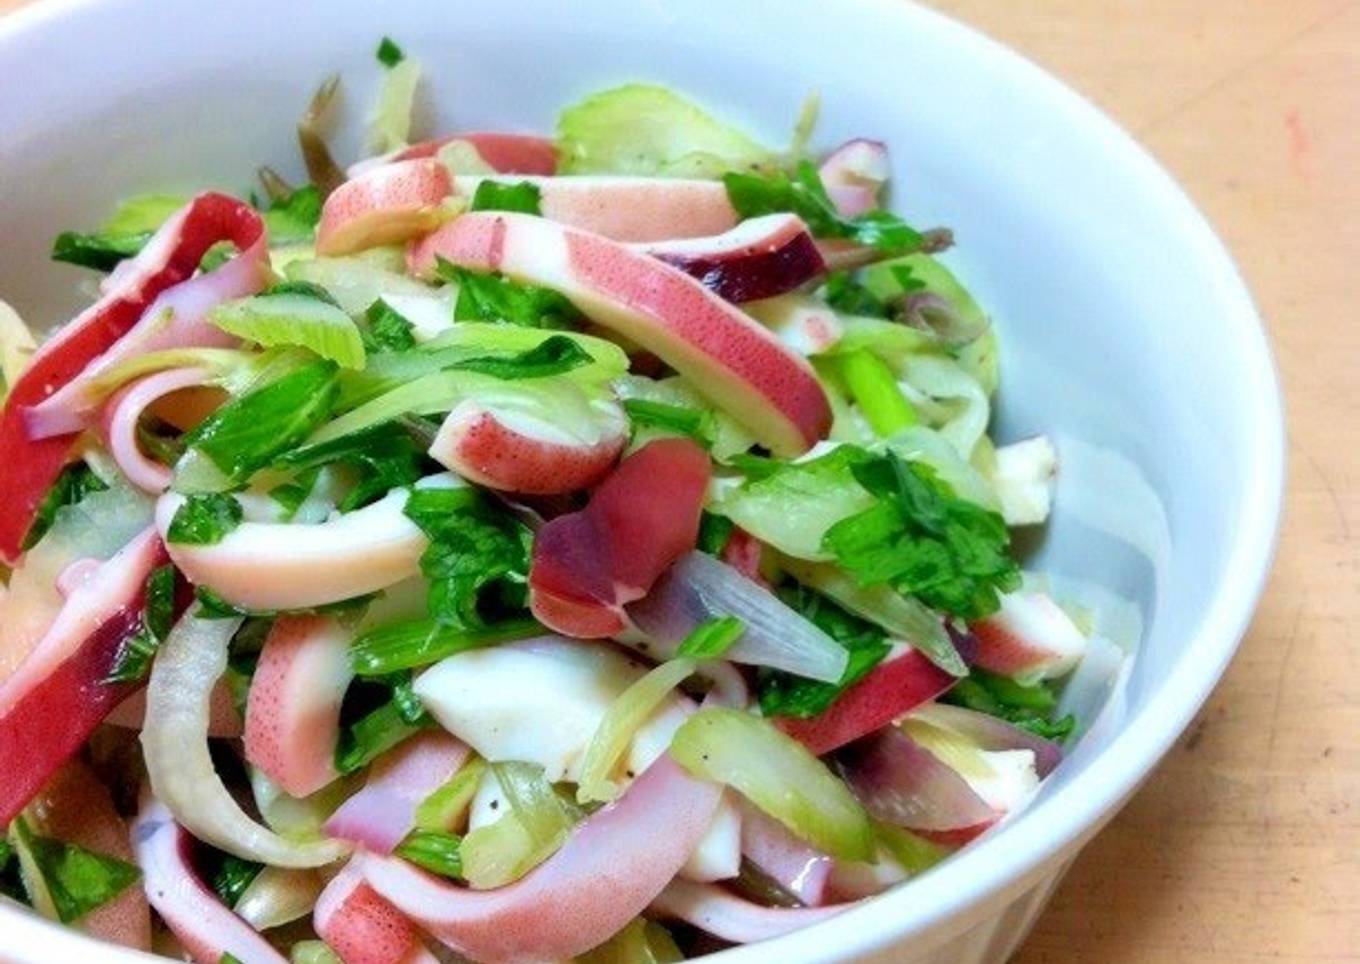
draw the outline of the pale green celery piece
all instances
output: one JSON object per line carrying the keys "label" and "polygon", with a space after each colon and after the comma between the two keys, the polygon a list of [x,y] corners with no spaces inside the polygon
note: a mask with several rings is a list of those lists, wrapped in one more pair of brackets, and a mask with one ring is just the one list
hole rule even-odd
{"label": "pale green celery piece", "polygon": [[608,388],[597,388],[572,377],[572,373],[533,379],[505,380],[474,372],[450,370],[427,375],[379,396],[325,425],[308,440],[309,445],[332,440],[382,423],[404,414],[427,415],[449,411],[464,399],[474,398],[496,411],[538,421],[567,438],[578,438],[588,444],[598,440],[596,429],[602,416],[597,406],[610,403]]}
{"label": "pale green celery piece", "polygon": [[953,730],[922,718],[912,716],[901,721],[900,726],[913,740],[964,778],[985,779],[993,775],[993,768],[982,754],[981,748],[970,739]]}
{"label": "pale green celery piece", "polygon": [[953,307],[959,318],[962,330],[975,338],[990,329],[990,321],[971,295],[955,276],[939,259],[924,253],[915,253],[875,264],[863,270],[862,283],[875,295],[886,300],[899,295],[903,289],[893,271],[894,267],[909,269],[913,278],[924,284],[924,290],[942,297]]}
{"label": "pale green celery piece", "polygon": [[112,235],[134,235],[156,231],[169,217],[188,203],[190,199],[183,195],[150,193],[131,196],[121,201],[113,214],[100,229],[100,233]]}
{"label": "pale green celery piece", "polygon": [[317,298],[299,294],[281,293],[255,296],[223,303],[211,312],[210,319],[220,329],[266,348],[286,346],[302,347],[345,368],[360,369],[364,367],[366,351],[358,327],[348,314],[339,308]]}
{"label": "pale green celery piece", "polygon": [[616,798],[621,789],[612,776],[637,731],[677,687],[694,672],[697,664],[694,660],[681,658],[660,664],[633,683],[613,701],[598,725],[584,756],[576,795],[578,803],[609,802]]}
{"label": "pale green celery piece", "polygon": [[172,487],[174,491],[183,494],[195,494],[225,492],[233,488],[234,483],[212,460],[197,449],[189,448],[179,459],[175,465]]}
{"label": "pale green celery piece", "polygon": [[875,841],[869,818],[844,783],[802,745],[767,720],[741,711],[723,708],[708,708],[697,711],[675,732],[670,749],[671,756],[695,776],[734,787],[759,808],[785,826],[792,833],[824,852],[843,859],[870,862],[874,859]]}
{"label": "pale green celery piece", "polygon": [[384,71],[379,97],[373,118],[371,144],[378,153],[387,153],[406,146],[410,135],[412,115],[416,90],[420,79],[421,69],[419,62],[407,57]]}
{"label": "pale green celery piece", "polygon": [[667,930],[657,923],[636,917],[620,931],[603,944],[575,958],[573,964],[673,964],[684,960],[684,956]]}
{"label": "pale green celery piece", "polygon": [[290,952],[290,964],[344,964],[330,947],[320,940],[303,940],[294,944]]}
{"label": "pale green celery piece", "polygon": [[86,388],[92,398],[106,397],[128,382],[147,374],[174,368],[190,367],[206,369],[214,380],[222,379],[250,364],[255,357],[250,353],[233,349],[213,348],[178,348],[145,353],[114,364],[91,379]]}
{"label": "pale green celery piece", "polygon": [[0,373],[3,383],[0,387],[1,402],[11,386],[16,383],[36,348],[37,344],[31,332],[18,313],[4,301],[0,299]]}
{"label": "pale green celery piece", "polygon": [[457,322],[453,327],[414,350],[375,354],[369,358],[363,372],[342,372],[337,409],[343,411],[370,403],[383,394],[408,385],[415,380],[470,359],[511,356],[537,347],[551,337],[568,337],[592,357],[593,362],[564,373],[563,377],[594,389],[603,389],[609,382],[627,370],[628,358],[619,347],[604,339],[574,333],[479,322]]}
{"label": "pale green celery piece", "polygon": [[[368,253],[347,257],[317,257],[291,262],[284,271],[288,279],[316,284],[328,292],[346,313],[353,317],[361,317],[376,300],[388,298],[446,299],[448,294],[404,274],[404,259],[393,263],[385,253],[388,249],[377,249],[378,255]],[[450,321],[452,317],[452,301],[447,301]]]}
{"label": "pale green celery piece", "polygon": [[300,243],[273,248],[269,251],[270,264],[271,268],[276,274],[286,276],[291,265],[315,258],[315,249],[313,245]]}
{"label": "pale green celery piece", "polygon": [[989,398],[995,396],[999,386],[1000,373],[999,356],[999,346],[995,330],[990,328],[986,333],[960,350],[957,357],[959,365],[975,379]]}
{"label": "pale green celery piece", "polygon": [[558,850],[571,830],[572,818],[545,777],[542,767],[528,763],[509,762],[490,765],[509,805],[509,811],[496,822],[472,831],[465,836],[460,849],[465,877],[474,889],[490,889],[505,885],[519,879]]}
{"label": "pale green celery piece", "polygon": [[671,376],[659,380],[626,373],[614,380],[614,388],[621,399],[638,399],[660,402],[694,409],[708,413],[712,429],[712,443],[710,451],[714,459],[723,460],[750,449],[755,443],[754,437],[738,422],[726,413],[716,409],[682,376]]}
{"label": "pale green celery piece", "polygon": [[755,480],[722,492],[721,497],[711,508],[727,517],[758,538],[788,555],[809,560],[827,560],[833,556],[822,547],[823,534],[836,522],[873,506],[877,500],[857,483],[846,461],[813,459],[810,464],[797,463],[765,479]]}
{"label": "pale green celery piece", "polygon": [[32,907],[44,917],[54,921],[61,919],[38,862],[18,826],[22,816],[12,822],[8,829],[7,839],[18,860],[20,877]]}
{"label": "pale green celery piece", "polygon": [[780,561],[783,568],[800,583],[821,593],[851,612],[881,627],[892,637],[906,642],[920,650],[939,667],[957,676],[965,676],[969,670],[958,653],[941,620],[927,607],[918,600],[903,595],[886,585],[862,587],[838,566],[831,563],[815,563],[783,556]]}
{"label": "pale green celery piece", "polygon": [[786,156],[790,162],[795,163],[807,156],[810,142],[819,117],[821,106],[820,94],[812,89],[804,99],[795,122],[789,147]]}
{"label": "pale green celery piece", "polygon": [[905,460],[920,462],[932,468],[940,479],[949,485],[956,495],[992,510],[999,510],[1000,503],[990,482],[961,456],[954,446],[939,433],[931,429],[918,425],[901,431],[883,443],[886,448]]}
{"label": "pale green celery piece", "polygon": [[918,422],[917,414],[897,383],[891,370],[884,361],[868,350],[859,350],[843,354],[840,359],[841,372],[851,395],[871,427],[880,437],[887,437]]}
{"label": "pale green celery piece", "polygon": [[880,843],[892,858],[910,874],[915,875],[923,872],[938,863],[950,854],[948,849],[906,829],[878,822],[874,822],[874,829]]}
{"label": "pale green celery piece", "polygon": [[474,753],[450,780],[421,802],[415,813],[415,827],[420,830],[451,832],[462,825],[470,804],[487,769],[486,761]]}
{"label": "pale green celery piece", "polygon": [[771,169],[777,164],[778,156],[737,129],[710,116],[698,106],[662,86],[634,83],[599,92],[564,110],[557,119],[559,174],[619,174],[716,179],[726,172]]}
{"label": "pale green celery piece", "polygon": [[834,355],[865,350],[870,351],[889,365],[895,372],[899,372],[908,359],[916,355],[943,354],[943,349],[939,342],[927,333],[900,323],[877,318],[840,314],[839,318],[843,334],[827,353]]}

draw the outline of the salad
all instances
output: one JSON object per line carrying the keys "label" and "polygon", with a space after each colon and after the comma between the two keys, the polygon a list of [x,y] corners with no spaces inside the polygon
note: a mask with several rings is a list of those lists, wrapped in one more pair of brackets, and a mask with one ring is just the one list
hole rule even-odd
{"label": "salad", "polygon": [[997,341],[987,316],[941,259],[951,233],[914,228],[886,208],[887,147],[861,138],[819,155],[809,148],[816,103],[806,107],[787,149],[771,149],[669,89],[634,83],[593,94],[561,112],[555,137],[479,131],[415,141],[410,120],[421,67],[384,38],[370,157],[342,170],[326,144],[337,80],[323,84],[298,127],[306,183],[261,168],[260,193],[132,196],[94,231],[62,233],[52,254],[98,279],[93,304],[41,342],[0,302],[4,406],[0,421],[0,553],[7,564],[0,613],[0,892],[35,911],[105,940],[205,963],[571,962],[625,964],[680,960],[805,927],[924,872],[1026,804],[1079,725],[1061,695],[1092,641],[1090,614],[1056,601],[1044,576],[1021,570],[1011,533],[1046,521],[1058,459],[1045,436],[997,447],[986,433],[998,375]]}

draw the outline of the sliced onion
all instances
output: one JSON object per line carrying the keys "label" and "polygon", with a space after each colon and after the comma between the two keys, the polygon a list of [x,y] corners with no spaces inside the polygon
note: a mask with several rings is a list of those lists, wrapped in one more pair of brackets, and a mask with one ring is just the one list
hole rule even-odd
{"label": "sliced onion", "polygon": [[356,859],[371,887],[444,943],[462,954],[480,961],[528,961],[559,960],[580,954],[604,942],[649,905],[676,874],[705,833],[721,798],[716,785],[690,778],[669,757],[663,757],[645,771],[619,800],[588,817],[554,856],[517,883],[494,891],[477,892],[442,882],[396,858],[362,854]]}
{"label": "sliced onion", "polygon": [[779,823],[748,804],[743,810],[742,833],[742,853],[747,859],[788,893],[807,906],[818,906],[825,902],[827,883],[836,861],[795,837]]}
{"label": "sliced onion", "polygon": [[228,953],[244,964],[285,964],[286,959],[246,922],[228,909],[195,875],[191,864],[192,838],[184,829],[175,823],[168,809],[159,801],[147,798],[132,829],[133,851],[144,878],[144,884],[149,901],[194,958],[201,962],[218,962]]}
{"label": "sliced onion", "polygon": [[155,794],[195,836],[237,856],[283,867],[317,867],[341,858],[350,848],[344,842],[324,840],[302,841],[285,839],[249,818],[227,790],[215,770],[207,742],[212,688],[226,668],[228,647],[241,619],[199,619],[197,606],[176,624],[157,655],[149,682],[146,719],[141,738],[149,777]]}
{"label": "sliced onion", "polygon": [[326,822],[324,829],[327,836],[349,840],[376,853],[391,853],[416,824],[417,809],[432,794],[451,779],[462,767],[471,752],[465,744],[444,732],[426,732],[408,740],[376,761],[365,787],[346,801]]}
{"label": "sliced onion", "polygon": [[988,751],[1029,750],[1034,753],[1035,769],[1041,780],[1053,771],[1063,758],[1062,748],[1055,742],[1044,739],[1030,732],[991,715],[961,707],[946,704],[930,703],[917,709],[910,715],[968,738],[981,749]]}
{"label": "sliced onion", "polygon": [[182,368],[159,372],[127,386],[109,401],[104,410],[101,428],[110,452],[121,470],[134,485],[146,492],[158,495],[170,486],[173,476],[171,469],[149,458],[142,452],[138,439],[138,423],[145,410],[162,397],[182,389],[207,384],[212,375],[204,369]]}
{"label": "sliced onion", "polygon": [[833,682],[842,677],[848,660],[848,651],[769,592],[729,566],[700,551],[692,551],[675,563],[641,600],[626,607],[630,618],[655,646],[654,656],[669,656],[697,625],[714,616],[735,616],[743,621],[746,631],[723,656],[731,661],[772,667],[812,679]]}
{"label": "sliced onion", "polygon": [[27,657],[53,623],[64,602],[57,584],[60,574],[80,558],[108,559],[144,529],[153,515],[150,500],[117,479],[109,490],[89,495],[77,504],[58,510],[52,526],[36,546],[25,554],[24,563],[10,575],[7,592],[0,604],[0,680],[8,677]]}
{"label": "sliced onion", "polygon": [[826,920],[848,909],[851,904],[840,904],[815,908],[787,908],[762,906],[743,899],[716,885],[695,883],[678,879],[671,882],[651,905],[652,911],[661,915],[682,920],[721,939],[737,943],[750,943],[771,939]]}
{"label": "sliced onion", "polygon": [[841,753],[838,760],[843,776],[865,808],[874,817],[887,823],[924,831],[955,831],[991,825],[1000,816],[969,785],[960,775],[896,727],[886,727],[873,736],[852,744]]}
{"label": "sliced onion", "polygon": [[614,800],[622,788],[610,778],[638,729],[662,704],[675,688],[696,670],[695,660],[680,658],[657,666],[633,683],[609,706],[586,750],[578,782],[577,799],[581,804]]}
{"label": "sliced onion", "polygon": [[322,889],[321,879],[315,870],[266,866],[244,890],[234,906],[234,912],[257,930],[266,930],[300,919],[311,912]]}

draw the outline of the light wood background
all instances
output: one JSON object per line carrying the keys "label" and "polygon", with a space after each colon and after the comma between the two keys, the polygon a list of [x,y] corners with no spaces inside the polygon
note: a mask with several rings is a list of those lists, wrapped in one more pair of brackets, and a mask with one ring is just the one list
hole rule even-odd
{"label": "light wood background", "polygon": [[[1208,214],[1237,257],[1272,333],[1288,401],[1291,461],[1288,500],[1276,569],[1254,624],[1237,659],[1202,715],[1136,799],[1080,858],[1018,958],[1019,964],[1098,962],[1102,964],[1223,964],[1360,961],[1360,644],[1349,635],[1360,623],[1360,497],[1360,2],[1332,0],[927,0],[1033,57],[1100,104],[1161,159]],[[0,0],[1,13],[27,0]]]}

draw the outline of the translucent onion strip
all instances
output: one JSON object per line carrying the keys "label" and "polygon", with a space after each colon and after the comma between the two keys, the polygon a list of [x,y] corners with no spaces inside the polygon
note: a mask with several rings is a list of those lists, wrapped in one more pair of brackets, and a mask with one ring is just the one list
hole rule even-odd
{"label": "translucent onion strip", "polygon": [[146,719],[141,739],[152,790],[184,827],[201,839],[239,857],[283,867],[316,867],[332,862],[347,853],[348,844],[325,840],[300,841],[285,839],[251,819],[235,801],[214,769],[207,738],[212,687],[226,668],[228,647],[241,619],[202,619],[197,605],[178,622],[162,646],[154,664],[148,688]]}

